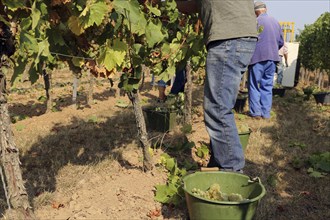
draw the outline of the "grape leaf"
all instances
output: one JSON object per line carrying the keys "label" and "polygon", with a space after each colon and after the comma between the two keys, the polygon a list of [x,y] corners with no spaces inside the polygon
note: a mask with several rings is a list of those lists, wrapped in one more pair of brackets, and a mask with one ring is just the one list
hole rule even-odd
{"label": "grape leaf", "polygon": [[161,156],[161,158],[164,158],[166,160],[171,158],[170,155],[166,153],[162,153]]}
{"label": "grape leaf", "polygon": [[309,174],[311,177],[317,178],[321,178],[325,176],[320,172],[316,171],[314,171]]}
{"label": "grape leaf", "polygon": [[20,26],[22,30],[28,30],[30,27],[32,23],[32,20],[29,18],[23,18],[21,21]]}
{"label": "grape leaf", "polygon": [[39,22],[41,16],[41,12],[36,8],[36,2],[35,0],[32,6],[31,14],[32,20],[32,29],[35,29]]}
{"label": "grape leaf", "polygon": [[127,47],[126,43],[125,43],[119,39],[118,38],[113,41],[113,49],[115,52],[115,60],[117,65],[121,65],[124,61],[126,55]]}
{"label": "grape leaf", "polygon": [[117,65],[119,66],[124,63],[126,57],[127,45],[119,39],[115,39],[113,42],[113,47],[111,47],[111,45],[110,41],[108,41],[107,46],[101,50],[100,55],[98,59],[98,61],[100,64],[104,64],[105,68],[109,71],[110,71],[117,67]]}
{"label": "grape leaf", "polygon": [[[172,175],[172,177],[169,181],[169,183],[174,184],[178,183],[181,179],[182,178],[176,175]],[[178,174],[180,172],[177,171],[176,173]]]}
{"label": "grape leaf", "polygon": [[152,23],[154,22],[149,22],[147,26],[146,27],[146,38],[148,46],[152,48],[156,44],[164,40],[167,35],[162,33],[162,25],[161,23],[157,24]]}
{"label": "grape leaf", "polygon": [[49,40],[51,43],[52,44],[56,46],[64,46],[65,44],[65,42],[62,35],[57,31],[59,30],[52,29],[50,30],[49,31]]}
{"label": "grape leaf", "polygon": [[75,16],[71,16],[68,20],[67,25],[68,23],[68,26],[73,33],[78,36],[82,34],[84,31],[83,27],[80,22],[79,18]]}
{"label": "grape leaf", "polygon": [[37,41],[32,35],[25,31],[22,31],[20,34],[19,38],[21,50],[25,51],[23,50],[27,49],[29,53],[37,53],[39,50]]}
{"label": "grape leaf", "polygon": [[165,166],[167,170],[171,171],[175,168],[176,164],[174,159],[172,158],[168,158],[166,161],[166,165]]}
{"label": "grape leaf", "polygon": [[21,0],[2,0],[3,4],[7,6],[10,10],[15,11],[19,9],[20,8],[24,8],[25,6],[25,2]]}
{"label": "grape leaf", "polygon": [[41,2],[40,5],[40,11],[42,15],[47,15],[48,14],[47,5],[43,2]]}
{"label": "grape leaf", "polygon": [[159,77],[162,80],[166,82],[170,80],[173,76],[175,73],[175,69],[176,69],[175,65],[173,65],[169,66],[169,67],[165,69],[165,71],[160,74]]}
{"label": "grape leaf", "polygon": [[23,61],[22,59],[18,59],[15,66],[14,67],[14,72],[11,78],[11,83],[12,85],[16,83],[20,76],[24,73],[25,67],[27,63],[27,61],[25,60]]}
{"label": "grape leaf", "polygon": [[209,150],[207,146],[205,145],[203,145],[199,148],[197,148],[197,152],[196,153],[198,157],[202,158],[206,158],[209,154]]}
{"label": "grape leaf", "polygon": [[147,5],[147,7],[151,13],[157,16],[160,16],[161,14],[161,12],[158,8],[154,7],[150,6],[152,5]]}
{"label": "grape leaf", "polygon": [[108,7],[106,3],[104,2],[99,1],[99,2],[94,3],[86,6],[84,10],[82,12],[79,17],[79,20],[84,30],[85,29],[86,29],[94,24],[99,25],[101,24],[105,16],[108,11]]}
{"label": "grape leaf", "polygon": [[144,34],[145,34],[145,28],[147,24],[147,21],[145,17],[144,18],[144,13],[141,11],[139,2],[136,0],[124,0],[126,1],[120,0],[113,0],[113,5],[115,10],[122,15],[127,18],[129,27],[131,32],[140,36]]}
{"label": "grape leaf", "polygon": [[43,56],[49,59],[50,61],[52,58],[52,57],[49,50],[49,43],[46,38],[45,40],[44,40],[40,42],[38,42],[38,53],[36,58],[35,59],[35,68],[36,66],[39,62],[40,55],[41,56]]}
{"label": "grape leaf", "polygon": [[73,57],[71,60],[72,64],[77,67],[81,67],[84,63],[84,60],[81,58],[77,57]]}
{"label": "grape leaf", "polygon": [[174,187],[170,187],[167,185],[156,185],[155,187],[156,189],[155,200],[162,203],[168,203],[170,201],[171,197],[171,196],[175,195],[176,192],[177,191],[172,188]]}
{"label": "grape leaf", "polygon": [[32,64],[31,67],[29,70],[29,80],[33,85],[39,78],[39,73],[37,69],[32,67],[34,66]]}
{"label": "grape leaf", "polygon": [[161,49],[162,55],[163,57],[169,55],[171,52],[170,44],[166,42],[165,41],[162,45]]}

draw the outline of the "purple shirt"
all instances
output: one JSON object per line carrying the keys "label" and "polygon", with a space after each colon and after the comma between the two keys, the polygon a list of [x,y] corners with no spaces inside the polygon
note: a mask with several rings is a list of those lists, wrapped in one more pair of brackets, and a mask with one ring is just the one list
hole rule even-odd
{"label": "purple shirt", "polygon": [[280,24],[277,20],[270,16],[265,13],[259,15],[257,19],[258,27],[258,31],[262,31],[258,36],[258,40],[255,51],[251,60],[251,65],[260,62],[270,60],[277,62],[280,61],[279,53],[279,49],[284,45],[283,35]]}

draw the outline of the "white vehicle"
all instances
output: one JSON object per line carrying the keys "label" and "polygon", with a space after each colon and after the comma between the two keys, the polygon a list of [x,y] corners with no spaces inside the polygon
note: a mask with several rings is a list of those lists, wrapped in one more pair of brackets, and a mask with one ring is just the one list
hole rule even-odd
{"label": "white vehicle", "polygon": [[282,86],[287,87],[294,87],[295,76],[297,64],[298,53],[299,47],[299,43],[297,42],[291,42],[293,43],[287,42],[288,48],[288,67],[284,67],[282,83]]}

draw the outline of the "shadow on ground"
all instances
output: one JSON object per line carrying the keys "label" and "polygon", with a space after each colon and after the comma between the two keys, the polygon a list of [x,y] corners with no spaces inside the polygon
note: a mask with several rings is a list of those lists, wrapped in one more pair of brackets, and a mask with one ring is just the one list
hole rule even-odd
{"label": "shadow on ground", "polygon": [[[255,219],[330,219],[330,214],[329,208],[330,202],[329,196],[330,192],[329,176],[317,179],[309,176],[307,172],[309,165],[305,162],[312,153],[329,151],[330,141],[330,116],[329,108],[325,111],[315,105],[314,100],[305,101],[303,96],[298,93],[296,89],[291,89],[283,98],[274,96],[273,107],[275,115],[270,122],[263,122],[259,125],[254,121],[247,119],[248,124],[256,127],[256,131],[252,133],[253,137],[249,144],[245,171],[246,175],[253,177],[259,176],[268,193],[261,201]],[[121,165],[133,169],[142,169],[138,167],[131,167],[122,155],[120,149],[135,140],[137,132],[135,125],[135,120],[133,112],[129,110],[124,110],[101,122],[96,119],[85,121],[75,117],[68,126],[58,125],[53,126],[51,134],[39,139],[21,159],[24,177],[27,181],[26,185],[31,199],[46,191],[52,192],[56,190],[56,177],[61,168],[68,164],[79,165],[92,165],[106,159],[112,158],[119,161]],[[179,212],[188,219],[185,205],[178,209],[168,206],[163,206],[163,211],[169,219],[177,217]],[[203,102],[203,87],[197,87],[193,93],[193,107],[200,107]],[[184,152],[174,153],[167,151],[179,159],[191,157],[190,153]],[[105,99],[110,96],[109,91],[105,92],[97,96]],[[15,112],[15,108],[11,108],[9,112]],[[29,105],[19,107],[28,109]],[[300,161],[299,165],[294,165],[296,161]],[[67,101],[72,99],[68,96]],[[263,158],[258,158],[256,154]]]}
{"label": "shadow on ground", "polygon": [[307,162],[310,155],[314,153],[329,151],[330,141],[330,129],[329,110],[324,110],[316,105],[314,100],[306,101],[301,93],[296,89],[287,90],[284,97],[274,97],[273,104],[273,111],[277,114],[273,118],[274,123],[270,125],[265,124],[261,126],[259,132],[267,137],[260,142],[251,143],[251,148],[259,149],[261,156],[268,158],[262,163],[257,163],[247,162],[246,170],[249,175],[260,177],[266,188],[267,194],[260,204],[260,207],[256,219],[329,219],[330,215],[329,208],[330,200],[328,196],[330,192],[329,180],[329,176],[322,178],[314,178],[308,175],[307,169],[311,166]]}
{"label": "shadow on ground", "polygon": [[[47,136],[41,137],[21,156],[23,179],[26,180],[26,187],[31,201],[42,193],[47,192],[55,192],[57,184],[56,178],[62,167],[69,165],[95,165],[105,159],[116,160],[124,167],[131,169],[142,169],[142,167],[134,167],[122,157],[122,150],[128,145],[135,141],[137,132],[134,115],[131,109],[115,112],[114,116],[110,117],[105,120],[98,118],[92,118],[88,120],[73,118],[70,124],[66,126],[59,124],[55,124]],[[3,205],[0,213],[4,212],[5,205]]]}
{"label": "shadow on ground", "polygon": [[[28,118],[42,115],[46,113],[46,102],[41,102],[37,100],[35,101],[30,101],[26,104],[16,103],[9,103],[9,112],[11,113],[12,117],[17,116]],[[54,104],[54,111],[60,111],[67,107],[72,106],[73,104],[72,97],[71,93],[66,95],[61,95],[61,97],[58,97],[53,100]],[[93,94],[93,98],[94,102],[103,101],[107,100],[111,97],[115,97],[116,90],[112,89],[109,89],[102,92]],[[87,94],[84,92],[79,93],[76,101],[76,105],[79,109],[90,108],[90,107],[87,103]]]}

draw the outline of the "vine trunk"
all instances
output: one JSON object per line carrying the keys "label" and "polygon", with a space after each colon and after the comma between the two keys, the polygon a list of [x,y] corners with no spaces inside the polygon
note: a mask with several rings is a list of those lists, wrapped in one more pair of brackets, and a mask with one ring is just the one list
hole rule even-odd
{"label": "vine trunk", "polygon": [[48,113],[52,111],[53,104],[52,95],[51,96],[52,92],[52,83],[51,74],[46,72],[45,68],[43,71],[43,76],[45,87],[46,96],[47,100],[47,108],[46,113]]}
{"label": "vine trunk", "polygon": [[138,131],[138,137],[141,144],[143,148],[143,170],[146,171],[152,170],[153,168],[152,158],[149,152],[150,142],[148,138],[148,134],[147,132],[146,125],[141,105],[140,104],[139,93],[137,92],[128,92],[128,96],[133,105],[136,122],[137,127]]}
{"label": "vine trunk", "polygon": [[93,91],[95,78],[93,74],[92,74],[90,70],[87,70],[89,78],[89,87],[87,97],[87,103],[90,107],[93,103]]}
{"label": "vine trunk", "polygon": [[191,120],[192,104],[192,81],[191,66],[189,61],[186,66],[186,75],[187,81],[185,87],[185,104],[184,109],[185,107],[184,116],[184,124],[191,124]]}
{"label": "vine trunk", "polygon": [[11,127],[11,123],[8,109],[6,87],[5,81],[5,76],[2,74],[0,74],[0,81],[1,79],[0,88],[0,141],[1,167],[0,169],[5,193],[8,205],[8,209],[7,216],[10,219],[35,219],[35,217],[31,207],[29,203],[28,196],[27,192],[24,186],[24,182],[22,176],[22,172],[20,166],[19,156],[19,152],[14,142]]}

